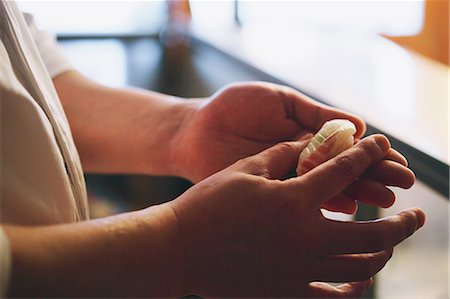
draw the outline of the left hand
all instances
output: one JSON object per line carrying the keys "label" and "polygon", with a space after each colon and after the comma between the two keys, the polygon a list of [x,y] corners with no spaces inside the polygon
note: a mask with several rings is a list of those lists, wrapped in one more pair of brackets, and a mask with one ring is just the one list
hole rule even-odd
{"label": "left hand", "polygon": [[296,140],[308,137],[309,133],[314,133],[319,130],[323,123],[331,119],[340,118],[348,119],[354,123],[357,129],[356,138],[361,138],[365,131],[365,124],[359,117],[321,104],[290,88],[274,84],[262,82],[232,84],[220,90],[207,100],[200,102],[195,113],[190,114],[183,125],[177,141],[177,151],[174,158],[178,166],[178,173],[194,182],[198,182],[214,173],[223,169],[240,159],[260,152],[279,142]]}

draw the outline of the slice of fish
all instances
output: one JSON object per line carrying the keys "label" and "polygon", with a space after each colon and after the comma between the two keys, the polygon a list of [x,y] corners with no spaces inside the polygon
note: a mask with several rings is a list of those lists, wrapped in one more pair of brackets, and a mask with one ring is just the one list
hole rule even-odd
{"label": "slice of fish", "polygon": [[354,143],[354,138],[353,136],[356,132],[356,128],[354,124],[348,120],[344,119],[336,119],[326,122],[315,136],[311,140],[306,148],[302,152],[300,155],[297,168],[297,174],[301,175],[309,171],[320,164],[336,156],[340,153],[351,147]]}

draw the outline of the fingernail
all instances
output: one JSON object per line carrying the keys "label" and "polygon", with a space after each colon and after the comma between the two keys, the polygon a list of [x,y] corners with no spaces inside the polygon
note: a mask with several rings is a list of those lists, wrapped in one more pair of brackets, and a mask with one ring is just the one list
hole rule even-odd
{"label": "fingernail", "polygon": [[385,152],[390,148],[390,144],[388,140],[385,136],[380,135],[376,137],[375,140],[379,148],[384,152]]}

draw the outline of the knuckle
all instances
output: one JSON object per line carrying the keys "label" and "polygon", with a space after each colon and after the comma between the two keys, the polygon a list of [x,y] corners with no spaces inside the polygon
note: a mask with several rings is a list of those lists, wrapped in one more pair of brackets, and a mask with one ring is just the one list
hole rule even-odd
{"label": "knuckle", "polygon": [[217,92],[216,95],[219,95],[223,97],[235,97],[236,95],[248,92],[250,88],[249,84],[245,84],[241,82],[234,82],[236,83],[231,83],[227,85],[226,85]]}
{"label": "knuckle", "polygon": [[235,172],[243,174],[248,174],[260,176],[267,176],[267,174],[266,163],[264,159],[258,156],[250,156],[252,157],[248,157],[238,160],[229,168]]}
{"label": "knuckle", "polygon": [[253,162],[250,157],[246,157],[238,160],[233,164],[233,167],[236,169],[241,170],[245,169],[247,165]]}
{"label": "knuckle", "polygon": [[371,161],[376,161],[380,159],[381,159],[382,155],[381,154],[382,152],[377,144],[376,139],[377,138],[369,138],[371,139],[366,139],[365,142],[361,143],[361,148],[364,154],[365,155],[369,157]]}
{"label": "knuckle", "polygon": [[291,142],[285,141],[280,143],[276,146],[277,148],[278,149],[282,151],[291,151],[294,149],[294,145]]}
{"label": "knuckle", "polygon": [[265,84],[262,83],[257,81],[253,81],[251,82],[239,82],[231,83],[226,86],[224,90],[227,92],[234,93],[249,93],[261,92],[264,88]]}
{"label": "knuckle", "polygon": [[354,158],[348,155],[344,155],[336,158],[335,163],[338,174],[343,177],[352,179],[356,178],[357,174],[355,172],[356,166],[356,162]]}
{"label": "knuckle", "polygon": [[232,82],[234,83],[230,83],[226,85],[225,85],[223,89],[226,91],[231,91],[229,92],[236,91],[240,91],[238,90],[242,87],[242,83],[238,82]]}
{"label": "knuckle", "polygon": [[390,144],[388,138],[383,135],[378,134],[370,137],[366,138],[360,142],[361,147],[366,154],[373,160],[379,160],[380,158],[385,156],[390,148]]}

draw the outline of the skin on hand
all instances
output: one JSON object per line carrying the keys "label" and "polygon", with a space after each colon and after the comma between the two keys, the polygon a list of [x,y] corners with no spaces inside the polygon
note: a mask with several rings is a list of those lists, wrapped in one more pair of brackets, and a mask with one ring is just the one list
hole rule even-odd
{"label": "skin on hand", "polygon": [[415,182],[415,175],[407,166],[407,160],[398,152],[390,147],[385,157],[380,161],[368,169],[364,174],[351,184],[341,193],[324,203],[321,207],[331,211],[352,214],[356,212],[358,201],[371,205],[383,208],[387,208],[393,205],[395,201],[395,194],[387,187],[391,186],[398,187],[405,189],[409,189]]}
{"label": "skin on hand", "polygon": [[316,132],[328,120],[338,118],[348,119],[354,123],[357,129],[356,138],[362,137],[365,131],[365,124],[360,118],[351,114],[319,103],[293,89],[284,86],[263,82],[250,82],[229,85],[220,90],[206,100],[198,102],[197,109],[186,117],[177,135],[175,144],[179,145],[174,154],[179,174],[193,181],[197,182],[243,158],[258,153],[279,142],[298,140],[308,134]]}
{"label": "skin on hand", "polygon": [[[353,185],[359,178],[376,174],[373,170],[390,155],[389,143],[384,136],[373,136],[363,140],[347,151],[300,177],[281,180],[289,171],[295,170],[299,154],[308,141],[279,144],[253,156],[241,160],[196,185],[174,201],[143,210],[96,220],[39,227],[2,226],[8,236],[12,255],[13,270],[10,279],[9,297],[178,297],[189,294],[197,294],[208,297],[279,297],[340,298],[359,297],[371,283],[370,278],[381,269],[391,256],[394,246],[409,236],[424,223],[424,213],[416,208],[376,221],[356,223],[335,221],[324,218],[319,209],[322,205]],[[351,282],[334,287],[323,282]],[[399,172],[400,182],[408,176],[406,172]],[[391,179],[378,176],[379,181]]]}
{"label": "skin on hand", "polygon": [[[181,176],[197,182],[243,158],[257,153],[279,142],[286,141],[308,139],[329,119],[344,118],[351,120],[357,127],[356,139],[365,133],[365,124],[360,118],[342,111],[320,104],[292,89],[278,85],[260,82],[234,84],[221,89],[207,100],[192,100],[186,101],[161,94],[142,90],[120,89],[101,86],[78,73],[71,71],[54,78],[54,83],[65,109],[84,169],[88,172],[115,173],[138,173]],[[384,161],[373,168],[371,172],[340,194],[322,205],[326,209],[348,213],[354,213],[356,209],[356,199],[381,207],[387,207],[394,202],[395,196],[385,185],[406,186],[414,181],[414,175],[405,167],[406,159],[391,149]],[[397,181],[397,172],[408,172],[409,176],[402,182]]]}
{"label": "skin on hand", "polygon": [[[197,182],[242,158],[255,154],[279,142],[310,139],[325,122],[331,119],[342,118],[351,120],[357,128],[355,138],[359,139],[365,132],[365,123],[358,117],[340,110],[321,104],[290,88],[274,84],[259,82],[232,84],[220,90],[207,100],[198,102],[196,110],[187,115],[176,138],[173,158],[178,169],[176,173]],[[408,169],[406,159],[394,149],[389,149],[384,159],[372,167],[370,171],[349,186],[346,190],[323,204],[322,207],[329,210],[351,214],[355,213],[357,208],[356,200],[380,207],[389,207],[395,202],[395,194],[385,186],[397,186],[408,189],[414,182],[415,177],[412,171]]]}
{"label": "skin on hand", "polygon": [[[257,155],[243,159],[197,184],[179,198],[169,204],[177,216],[181,246],[187,265],[190,281],[186,284],[192,288],[187,291],[203,296],[230,297],[281,297],[340,298],[359,297],[371,282],[371,277],[381,269],[392,255],[393,247],[412,234],[424,224],[425,216],[421,209],[411,209],[390,217],[368,222],[341,222],[324,218],[320,210],[321,206],[355,184],[358,178],[376,176],[379,165],[385,161],[387,156],[393,156],[388,140],[384,136],[376,135],[364,139],[350,149],[299,177],[281,180],[289,171],[295,169],[299,154],[308,141],[283,143],[270,148]],[[400,179],[394,183],[409,181],[407,172],[399,172]],[[336,287],[323,283],[323,282],[349,282]],[[394,179],[378,177],[379,182]]]}

